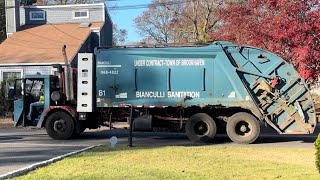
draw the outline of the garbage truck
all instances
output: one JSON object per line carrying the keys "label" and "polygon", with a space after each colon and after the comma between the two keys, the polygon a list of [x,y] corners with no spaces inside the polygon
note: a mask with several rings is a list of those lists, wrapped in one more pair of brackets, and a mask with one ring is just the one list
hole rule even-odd
{"label": "garbage truck", "polygon": [[[151,131],[159,127],[164,128],[175,127],[185,133],[192,142],[213,142],[217,133],[226,133],[231,140],[237,143],[253,143],[260,134],[260,126],[265,125],[280,134],[308,134],[313,133],[317,125],[314,105],[305,80],[300,76],[293,66],[275,54],[256,47],[237,45],[230,42],[217,41],[207,45],[186,46],[174,47],[125,47],[109,48],[99,47],[95,49],[94,53],[78,53],[77,69],[72,69],[68,66],[54,65],[58,70],[58,75],[27,75],[15,81],[13,86],[8,92],[8,97],[14,98],[14,117],[15,125],[33,126],[46,129],[48,135],[54,139],[69,139],[83,132],[86,128],[93,129],[106,125],[113,121],[120,120],[127,121],[134,130]],[[43,106],[33,107],[32,105],[39,97],[39,91],[43,92],[44,100]],[[26,118],[32,110],[32,118]]]}

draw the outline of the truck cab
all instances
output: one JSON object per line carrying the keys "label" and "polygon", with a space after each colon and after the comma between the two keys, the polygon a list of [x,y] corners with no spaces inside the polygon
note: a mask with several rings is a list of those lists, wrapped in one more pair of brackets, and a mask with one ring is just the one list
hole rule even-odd
{"label": "truck cab", "polygon": [[[27,126],[40,126],[44,118],[45,110],[55,103],[51,98],[52,92],[59,92],[60,90],[59,80],[57,76],[51,75],[27,75],[21,79],[17,79],[12,83],[7,83],[7,95],[9,99],[14,101],[14,113],[13,118],[14,122],[14,126],[20,126],[18,125]],[[43,96],[43,101],[42,105],[38,106],[32,106],[39,101],[41,96]],[[27,116],[30,115],[30,117]]]}
{"label": "truck cab", "polygon": [[15,80],[7,83],[7,90],[6,95],[8,100],[14,100],[14,112],[13,114],[14,126],[33,126],[39,128],[45,128],[49,136],[55,139],[68,139],[72,137],[77,136],[87,128],[83,123],[78,121],[78,114],[76,110],[76,100],[73,95],[77,92],[72,88],[77,86],[76,85],[77,80],[72,78],[77,72],[68,66],[63,68],[61,65],[53,65],[57,70],[58,75],[42,75],[38,74],[34,75],[26,75],[24,78]]}

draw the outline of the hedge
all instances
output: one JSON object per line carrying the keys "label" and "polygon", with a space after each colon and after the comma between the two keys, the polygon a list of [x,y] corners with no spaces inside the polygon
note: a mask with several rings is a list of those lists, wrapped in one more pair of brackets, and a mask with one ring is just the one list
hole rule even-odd
{"label": "hedge", "polygon": [[11,100],[7,100],[5,94],[6,96],[6,82],[4,81],[2,81],[0,85],[0,116],[4,116],[6,113],[11,112],[12,112],[13,106],[13,101]]}
{"label": "hedge", "polygon": [[315,144],[316,151],[315,156],[316,154],[316,164],[319,174],[320,172],[320,134],[319,134],[317,139],[316,140],[314,146]]}

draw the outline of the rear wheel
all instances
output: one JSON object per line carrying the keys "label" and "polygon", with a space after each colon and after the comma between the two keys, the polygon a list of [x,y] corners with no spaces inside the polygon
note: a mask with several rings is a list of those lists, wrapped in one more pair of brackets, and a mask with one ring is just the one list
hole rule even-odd
{"label": "rear wheel", "polygon": [[232,141],[241,144],[246,144],[253,143],[258,137],[260,133],[260,125],[258,121],[255,117],[248,113],[242,112],[235,114],[228,119],[227,124],[226,130],[229,137]]}
{"label": "rear wheel", "polygon": [[189,139],[194,142],[203,142],[207,143],[212,142],[214,137],[216,134],[217,129],[215,121],[208,115],[204,113],[197,113],[189,118],[186,124],[186,133]]}
{"label": "rear wheel", "polygon": [[67,113],[60,111],[59,112],[55,112],[48,117],[45,126],[46,130],[48,134],[51,138],[59,140],[63,140],[71,138],[73,134],[75,129],[75,125],[73,120]]}

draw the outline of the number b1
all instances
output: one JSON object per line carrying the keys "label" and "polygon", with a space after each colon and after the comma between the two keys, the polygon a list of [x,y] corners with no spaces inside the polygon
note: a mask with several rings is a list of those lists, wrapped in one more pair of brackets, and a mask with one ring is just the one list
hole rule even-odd
{"label": "number b1", "polygon": [[99,90],[98,93],[99,96],[105,96],[105,90]]}

